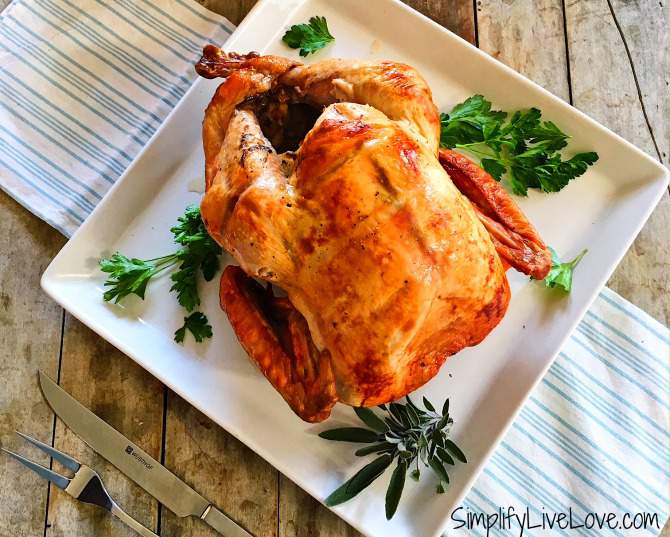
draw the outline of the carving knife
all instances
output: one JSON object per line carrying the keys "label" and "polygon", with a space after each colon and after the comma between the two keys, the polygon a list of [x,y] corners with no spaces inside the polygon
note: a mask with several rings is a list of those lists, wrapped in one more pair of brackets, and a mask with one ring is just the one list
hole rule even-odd
{"label": "carving knife", "polygon": [[226,537],[253,537],[253,536],[140,448],[77,401],[40,370],[39,381],[44,397],[57,416],[89,446],[179,517],[194,516],[199,518]]}

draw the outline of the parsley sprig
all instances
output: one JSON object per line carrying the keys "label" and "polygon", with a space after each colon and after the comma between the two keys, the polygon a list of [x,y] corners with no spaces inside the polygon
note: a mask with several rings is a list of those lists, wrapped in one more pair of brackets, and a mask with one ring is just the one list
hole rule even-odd
{"label": "parsley sprig", "polygon": [[309,19],[309,24],[300,24],[291,26],[281,39],[291,48],[300,48],[299,55],[304,57],[321,49],[334,40],[334,38],[330,33],[325,17],[318,16],[314,16]]}
{"label": "parsley sprig", "polygon": [[545,286],[551,288],[559,287],[568,294],[571,290],[573,275],[574,270],[589,250],[585,249],[576,257],[571,261],[565,262],[561,262],[556,252],[553,248],[549,247],[551,253],[552,263],[552,267],[550,272],[544,279]]}
{"label": "parsley sprig", "polygon": [[506,175],[513,193],[526,196],[529,188],[538,188],[545,192],[558,192],[573,179],[585,173],[588,167],[599,159],[596,152],[579,153],[563,161],[560,151],[567,146],[569,137],[550,121],[541,121],[541,112],[536,108],[514,112],[509,118],[507,112],[492,110],[491,103],[481,95],[475,95],[458,104],[449,114],[441,113],[441,146],[449,148],[454,148],[469,152],[479,158],[482,167],[499,181]]}
{"label": "parsley sprig", "polygon": [[[149,259],[130,258],[117,252],[110,257],[99,261],[100,269],[109,275],[104,284],[108,288],[103,295],[104,300],[117,302],[132,293],[143,299],[149,282],[158,275],[171,269],[178,268],[170,276],[172,283],[170,291],[175,292],[179,303],[188,312],[193,312],[200,304],[198,289],[198,274],[202,274],[206,281],[210,281],[219,269],[219,257],[222,251],[220,246],[209,236],[201,219],[199,206],[189,206],[171,229],[175,243],[181,246],[176,252],[160,257]],[[185,317],[185,323],[175,334],[175,340],[179,342],[183,341],[186,330],[190,331],[198,342],[212,335],[211,327],[202,313],[194,312],[190,317]]]}
{"label": "parsley sprig", "polygon": [[174,241],[183,247],[175,254],[180,262],[179,269],[171,275],[171,280],[174,282],[170,290],[177,293],[178,302],[189,312],[195,309],[200,303],[197,286],[197,273],[201,272],[206,281],[210,281],[219,269],[219,257],[222,251],[220,246],[209,236],[200,215],[200,210],[198,206],[189,206],[185,211],[184,215],[178,218],[178,224],[170,229],[174,236]]}
{"label": "parsley sprig", "polygon": [[449,399],[446,400],[440,413],[424,396],[423,401],[424,410],[420,408],[407,396],[406,404],[392,403],[378,407],[387,414],[382,418],[369,408],[353,408],[357,415],[368,428],[356,427],[336,428],[319,433],[320,437],[330,440],[370,444],[354,452],[357,456],[378,455],[375,459],[365,466],[328,496],[325,501],[326,505],[334,506],[350,500],[372,483],[396,460],[396,464],[386,493],[385,508],[387,519],[391,519],[396,512],[404,487],[406,474],[410,470],[410,477],[418,481],[420,477],[420,465],[431,469],[438,479],[437,493],[443,493],[449,482],[447,467],[455,465],[456,460],[466,463],[467,459],[461,450],[448,436],[453,422],[449,414]]}
{"label": "parsley sprig", "polygon": [[183,342],[187,330],[191,332],[195,340],[199,343],[203,341],[204,339],[212,337],[212,328],[208,321],[206,316],[202,313],[197,311],[184,318],[184,325],[175,332],[174,338],[176,342],[181,343]]}

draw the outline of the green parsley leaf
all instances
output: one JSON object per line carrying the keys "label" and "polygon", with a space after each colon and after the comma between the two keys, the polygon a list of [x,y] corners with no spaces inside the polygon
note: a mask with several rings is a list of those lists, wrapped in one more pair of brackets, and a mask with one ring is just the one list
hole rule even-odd
{"label": "green parsley leaf", "polygon": [[509,118],[507,112],[491,110],[491,103],[481,95],[474,95],[454,107],[449,114],[441,114],[441,146],[469,152],[480,159],[481,166],[499,182],[505,177],[514,194],[526,196],[529,188],[536,188],[546,192],[557,192],[566,186],[570,181],[586,172],[587,168],[598,160],[598,155],[593,152],[580,153],[567,160],[562,159],[560,151],[567,146],[569,136],[563,132],[552,121],[541,121],[541,111],[536,108],[514,112]]}
{"label": "green parsley leaf", "polygon": [[196,205],[191,205],[186,208],[183,215],[177,218],[178,223],[170,229],[174,236],[174,241],[178,244],[185,245],[199,238],[201,233],[204,229],[200,214],[200,208]]}
{"label": "green parsley leaf", "polygon": [[203,256],[200,264],[200,268],[204,277],[206,281],[211,281],[219,270],[220,266],[219,258],[221,254],[221,249],[217,244],[218,252],[212,251],[207,252]]}
{"label": "green parsley leaf", "polygon": [[491,111],[491,103],[481,95],[474,95],[458,105],[448,114],[441,114],[441,146],[452,148],[460,144],[476,142],[482,142],[493,134],[495,128],[501,124],[507,116],[506,112],[498,111]]}
{"label": "green parsley leaf", "polygon": [[171,275],[171,280],[174,282],[169,291],[176,292],[178,303],[182,306],[189,312],[193,311],[200,303],[197,285],[197,272],[199,260],[198,257],[191,254],[187,251],[182,251],[181,256],[183,260],[178,270]]}
{"label": "green parsley leaf", "polygon": [[570,292],[572,284],[573,273],[575,268],[586,254],[588,249],[585,249],[575,258],[571,261],[563,263],[559,259],[557,254],[553,248],[549,247],[552,259],[552,267],[550,272],[544,279],[545,286],[551,288],[560,287],[566,292]]}
{"label": "green parsley leaf", "polygon": [[190,312],[200,305],[197,283],[198,271],[200,270],[207,281],[210,281],[219,269],[219,257],[222,251],[220,246],[208,235],[200,214],[199,206],[189,206],[185,211],[184,215],[178,218],[178,224],[171,229],[176,243],[184,247],[175,254],[180,261],[179,270],[171,275],[171,280],[174,282],[170,290],[176,292],[178,301],[186,310]]}
{"label": "green parsley leaf", "polygon": [[[143,299],[149,282],[153,277],[166,270],[177,267],[170,277],[173,282],[170,291],[175,292],[180,305],[190,313],[200,305],[198,289],[198,274],[200,273],[209,282],[219,270],[219,257],[223,250],[208,234],[202,221],[199,206],[189,206],[171,229],[175,243],[181,246],[176,252],[158,258],[145,260],[127,257],[118,253],[107,259],[100,260],[99,264],[102,271],[110,274],[104,285],[111,288],[104,292],[104,300],[117,302],[129,294],[134,294]],[[195,340],[202,341],[203,337],[211,337],[211,327],[209,327],[210,336],[206,336],[206,330],[197,323],[207,322],[205,316],[197,312],[198,316],[194,314],[187,318],[195,328],[191,329],[189,323],[175,333],[175,339],[183,341],[185,330],[201,330]]]}
{"label": "green parsley leaf", "polygon": [[135,258],[129,258],[117,252],[108,259],[100,259],[99,264],[101,271],[111,274],[103,285],[111,288],[104,292],[103,297],[105,301],[113,300],[116,304],[123,298],[133,293],[143,299],[150,279],[165,268],[171,266],[175,261],[172,255],[150,260],[143,260]]}
{"label": "green parsley leaf", "polygon": [[[222,251],[220,246],[209,236],[200,215],[200,208],[196,205],[187,207],[183,216],[178,218],[178,224],[170,229],[174,236],[174,242],[185,247],[189,255],[193,255],[202,258],[201,261],[207,260],[206,264],[211,265],[212,261],[211,257],[218,258]],[[208,280],[213,276],[211,275]]]}
{"label": "green parsley leaf", "polygon": [[184,325],[175,331],[174,338],[176,342],[181,343],[183,342],[187,330],[190,331],[193,336],[198,343],[202,342],[204,339],[212,337],[212,328],[206,316],[200,312],[195,312],[187,317],[184,317]]}
{"label": "green parsley leaf", "polygon": [[334,41],[334,37],[330,34],[325,17],[316,16],[309,18],[309,24],[300,24],[291,26],[282,39],[288,46],[295,49],[300,48],[299,55],[304,57],[323,48],[329,43]]}
{"label": "green parsley leaf", "polygon": [[490,158],[483,158],[480,163],[482,167],[492,176],[497,180],[500,181],[505,173],[507,168],[497,160]]}
{"label": "green parsley leaf", "polygon": [[530,135],[529,143],[534,144],[543,144],[546,149],[557,151],[567,146],[569,136],[564,133],[551,121],[547,121],[540,125],[536,126],[527,133]]}
{"label": "green parsley leaf", "polygon": [[587,152],[574,155],[572,158],[563,161],[557,153],[546,159],[544,163],[539,163],[535,168],[535,173],[542,189],[546,192],[555,192],[560,190],[567,185],[569,181],[585,173],[588,167],[593,164],[598,160],[598,155],[594,152]]}

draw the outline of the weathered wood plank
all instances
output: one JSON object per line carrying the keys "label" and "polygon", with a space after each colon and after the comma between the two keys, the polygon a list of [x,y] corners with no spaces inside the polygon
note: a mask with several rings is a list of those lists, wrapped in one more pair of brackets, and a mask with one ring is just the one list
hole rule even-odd
{"label": "weathered wood plank", "polygon": [[539,0],[535,1],[523,0],[490,0],[477,3],[477,14],[479,41],[479,48],[509,66],[528,77],[564,100],[569,101],[569,87],[561,0]]}
{"label": "weathered wood plank", "polygon": [[[2,382],[0,393],[0,442],[2,446],[18,451],[43,464],[48,464],[48,458],[16,437],[14,431],[19,430],[46,442],[51,443],[54,417],[42,397],[37,382],[37,370],[41,369],[53,376],[57,375],[61,334],[62,310],[43,294],[39,286],[40,275],[65,241],[61,235],[22,207],[3,192],[0,192],[0,318],[0,378]],[[0,459],[0,537],[42,537],[44,529],[47,491],[47,483],[2,453]]]}
{"label": "weathered wood plank", "polygon": [[644,0],[611,0],[610,7],[621,34],[622,41],[628,50],[638,85],[647,120],[664,163],[668,165],[668,94],[670,90],[670,70],[668,66],[668,6],[665,0],[654,1]]}
{"label": "weathered wood plank", "polygon": [[[155,458],[160,459],[162,434],[164,387],[154,378],[124,355],[72,317],[67,314],[64,334],[60,385],[95,413],[144,449]],[[55,446],[98,471],[111,495],[124,510],[151,529],[157,529],[158,503],[89,448],[58,420],[56,428]],[[61,491],[52,489],[48,511],[49,527],[45,537],[136,536],[134,532],[100,508],[75,501]]]}
{"label": "weathered wood plank", "polygon": [[[277,535],[278,508],[277,504],[278,488],[278,472],[256,454],[178,396],[169,391],[166,425],[165,464],[214,504],[251,531],[254,535],[272,537]],[[192,518],[180,519],[163,508],[162,512],[161,535],[168,537],[176,536],[187,537],[214,536],[218,534],[201,522]]]}
{"label": "weathered wood plank", "polygon": [[196,0],[202,5],[215,12],[224,16],[234,24],[238,25],[255,4],[257,0]]}
{"label": "weathered wood plank", "polygon": [[403,2],[439,24],[449,29],[471,43],[476,44],[476,20],[474,16],[474,4],[469,0],[403,0]]}
{"label": "weathered wood plank", "polygon": [[[567,33],[572,77],[573,101],[576,106],[656,158],[656,151],[643,112],[630,62],[606,0],[574,1],[566,3]],[[667,193],[609,282],[609,286],[662,322],[668,325],[668,286],[670,247],[668,241],[668,230],[670,226],[670,200]],[[654,23],[646,23],[642,15],[636,21],[640,33],[657,34],[648,38],[658,44],[662,40],[657,33],[665,31]],[[651,101],[663,100],[663,95],[655,95],[659,85],[650,84],[644,88],[647,95],[654,95]],[[667,121],[665,117],[656,122]]]}
{"label": "weathered wood plank", "polygon": [[[324,507],[286,477],[281,474],[280,479],[280,537],[357,537],[362,535],[336,515]],[[383,509],[382,504],[378,508]]]}

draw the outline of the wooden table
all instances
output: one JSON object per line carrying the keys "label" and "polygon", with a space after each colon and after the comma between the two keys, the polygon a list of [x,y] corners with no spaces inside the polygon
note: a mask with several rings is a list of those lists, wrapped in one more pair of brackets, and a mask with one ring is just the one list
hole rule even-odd
{"label": "wooden table", "polygon": [[[0,437],[2,445],[15,446],[14,430],[25,431],[68,452],[101,471],[112,495],[135,517],[164,536],[203,536],[216,534],[198,521],[178,519],[94,454],[56,420],[44,402],[35,382],[38,367],[59,380],[65,389],[220,506],[247,525],[257,536],[353,536],[357,533],[307,495],[285,477],[52,302],[39,288],[39,276],[66,240],[60,234],[0,192],[0,379]],[[667,100],[669,79],[666,64],[667,42],[665,0],[411,0],[409,4],[589,114],[667,165],[668,161]],[[0,537],[133,536],[132,532],[96,508],[77,503],[4,457],[0,457]],[[668,325],[669,197],[667,193],[608,285]],[[254,0],[199,0],[237,24],[254,4]],[[34,450],[25,450],[37,460],[47,461]]]}

